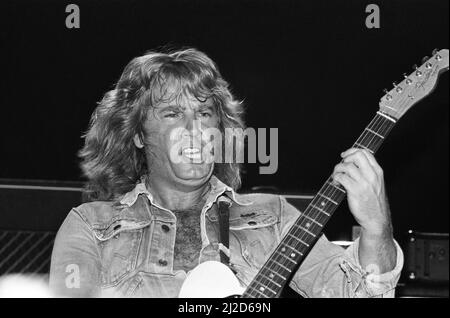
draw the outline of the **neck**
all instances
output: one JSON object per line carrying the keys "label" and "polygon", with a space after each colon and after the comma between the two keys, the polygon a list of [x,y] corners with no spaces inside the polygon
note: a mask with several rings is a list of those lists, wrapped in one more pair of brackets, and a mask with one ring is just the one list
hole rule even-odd
{"label": "neck", "polygon": [[209,191],[210,187],[209,181],[198,187],[187,189],[181,189],[166,182],[149,177],[147,180],[146,185],[156,203],[161,206],[172,211],[177,210],[187,210],[204,202],[205,198]]}

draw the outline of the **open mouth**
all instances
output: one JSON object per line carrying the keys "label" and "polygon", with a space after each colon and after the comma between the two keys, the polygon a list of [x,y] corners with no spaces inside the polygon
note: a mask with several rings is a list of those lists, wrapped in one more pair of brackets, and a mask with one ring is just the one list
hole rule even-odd
{"label": "open mouth", "polygon": [[202,153],[200,148],[194,147],[184,147],[183,149],[182,147],[181,153],[183,156],[191,160],[200,161],[201,161],[202,157]]}
{"label": "open mouth", "polygon": [[198,164],[206,163],[210,163],[214,161],[214,151],[212,147],[208,147],[206,146],[204,147],[186,146],[181,148],[178,154],[180,156],[186,159],[184,160],[191,163],[200,163]]}

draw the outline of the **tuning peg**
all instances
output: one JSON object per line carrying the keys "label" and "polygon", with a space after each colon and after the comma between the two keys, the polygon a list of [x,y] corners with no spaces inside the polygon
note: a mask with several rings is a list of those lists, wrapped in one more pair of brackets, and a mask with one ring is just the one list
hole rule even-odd
{"label": "tuning peg", "polygon": [[416,70],[415,75],[417,76],[421,76],[422,74],[422,73],[419,69],[417,65],[415,65],[417,64],[413,65],[413,68]]}
{"label": "tuning peg", "polygon": [[436,47],[434,50],[433,48],[432,54],[433,56],[437,54],[438,50]]}
{"label": "tuning peg", "polygon": [[408,79],[408,76],[405,72],[403,75],[405,79],[406,84],[409,85],[413,82],[412,81],[409,77]]}
{"label": "tuning peg", "polygon": [[388,90],[386,89],[387,88],[383,89],[383,91],[386,95],[386,100],[390,101],[392,99],[392,95],[390,95]]}
{"label": "tuning peg", "polygon": [[428,56],[424,56],[422,59],[422,64],[423,64],[430,58]]}
{"label": "tuning peg", "polygon": [[396,82],[393,82],[393,87],[394,85],[395,90],[397,93],[401,93],[403,89],[399,86],[398,85]]}

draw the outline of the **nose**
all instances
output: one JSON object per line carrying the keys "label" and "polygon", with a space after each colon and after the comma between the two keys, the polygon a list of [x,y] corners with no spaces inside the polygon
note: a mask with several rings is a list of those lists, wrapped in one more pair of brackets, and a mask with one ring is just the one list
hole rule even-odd
{"label": "nose", "polygon": [[187,116],[185,126],[186,130],[188,130],[192,135],[193,136],[197,136],[195,135],[201,134],[202,129],[201,125],[201,121],[197,119],[193,116]]}

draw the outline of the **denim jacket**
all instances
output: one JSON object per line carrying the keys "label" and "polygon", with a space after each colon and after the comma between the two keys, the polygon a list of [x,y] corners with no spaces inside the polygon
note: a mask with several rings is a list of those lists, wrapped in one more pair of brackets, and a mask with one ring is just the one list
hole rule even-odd
{"label": "denim jacket", "polygon": [[[83,204],[71,210],[59,230],[56,238],[52,255],[50,275],[50,286],[57,295],[77,297],[176,297],[188,273],[182,270],[173,270],[174,248],[176,232],[176,215],[169,210],[156,204],[145,182],[141,182],[130,192],[123,196],[118,204],[111,201],[99,201]],[[218,238],[217,198],[224,195],[231,201],[230,214],[230,262],[242,287],[246,287],[301,213],[281,196],[266,194],[239,194],[213,176],[210,181],[211,189],[201,213],[201,229],[202,247],[198,263],[210,260],[220,261]],[[397,263],[392,271],[378,275],[366,273],[358,262],[358,239],[346,249],[331,243],[323,235],[317,242],[291,280],[290,287],[304,297],[392,297],[403,265],[403,254],[397,243]]]}

